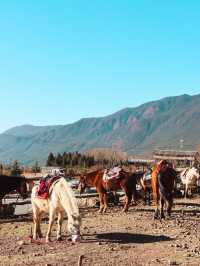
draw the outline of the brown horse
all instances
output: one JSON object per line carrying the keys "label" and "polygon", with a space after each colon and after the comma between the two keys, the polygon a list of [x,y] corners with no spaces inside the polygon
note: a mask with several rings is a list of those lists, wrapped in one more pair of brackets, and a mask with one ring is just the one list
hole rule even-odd
{"label": "brown horse", "polygon": [[105,170],[97,170],[92,172],[91,172],[84,175],[80,176],[80,184],[79,188],[81,193],[87,187],[96,187],[96,189],[99,195],[100,205],[99,213],[100,212],[106,212],[107,206],[108,208],[106,193],[108,191],[116,191],[120,189],[124,190],[126,199],[125,204],[123,210],[124,212],[128,211],[129,204],[131,203],[132,197],[136,198],[136,178],[133,173],[129,173],[122,170],[120,173],[120,177],[117,179],[111,179],[107,181],[103,181],[103,177]]}
{"label": "brown horse", "polygon": [[0,175],[0,205],[2,204],[2,200],[6,194],[10,193],[10,192],[15,190],[21,195],[24,200],[25,197],[26,199],[28,195],[27,192],[27,187],[25,177],[19,176],[12,176]]}
{"label": "brown horse", "polygon": [[[153,197],[156,202],[156,208],[154,216],[155,219],[159,218],[165,218],[164,213],[164,205],[166,202],[167,208],[167,212],[168,216],[170,216],[173,202],[173,194],[175,187],[175,182],[177,175],[176,171],[172,168],[172,166],[167,163],[168,162],[164,160],[157,164],[154,168],[152,174],[152,183]],[[160,212],[159,209],[159,200],[160,202]]]}

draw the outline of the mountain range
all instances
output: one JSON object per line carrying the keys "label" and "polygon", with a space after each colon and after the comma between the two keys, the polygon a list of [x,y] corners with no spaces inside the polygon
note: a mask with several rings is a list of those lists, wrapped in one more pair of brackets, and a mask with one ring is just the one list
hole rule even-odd
{"label": "mountain range", "polygon": [[160,100],[146,103],[134,108],[126,108],[108,116],[97,118],[84,118],[72,124],[65,125],[45,126],[24,125],[11,128],[0,135],[0,161],[6,163],[17,160],[24,164],[31,164],[36,161],[43,163],[45,162],[49,153],[53,153],[75,151],[84,152],[93,148],[110,148],[124,151],[132,155],[150,154],[156,148],[161,148],[177,149],[181,147],[186,150],[195,149],[200,142],[200,95],[191,96],[185,95],[164,98]]}

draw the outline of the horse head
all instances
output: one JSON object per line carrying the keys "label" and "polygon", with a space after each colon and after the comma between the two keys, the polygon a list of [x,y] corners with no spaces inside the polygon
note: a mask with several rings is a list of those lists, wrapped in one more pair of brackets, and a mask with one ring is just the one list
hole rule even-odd
{"label": "horse head", "polygon": [[27,186],[26,181],[24,177],[20,177],[20,183],[18,187],[17,186],[16,191],[20,194],[23,199],[27,198],[28,196]]}
{"label": "horse head", "polygon": [[68,229],[70,233],[72,236],[72,242],[79,242],[81,237],[80,236],[80,230],[81,222],[81,218],[79,214],[73,214],[72,214],[70,219],[69,217],[68,225]]}
{"label": "horse head", "polygon": [[85,174],[81,174],[79,177],[79,181],[78,190],[81,195],[85,190],[87,186],[87,178]]}

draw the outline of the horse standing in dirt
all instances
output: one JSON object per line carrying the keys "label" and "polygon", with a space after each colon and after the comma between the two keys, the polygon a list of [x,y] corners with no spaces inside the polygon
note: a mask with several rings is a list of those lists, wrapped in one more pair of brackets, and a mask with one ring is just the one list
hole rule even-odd
{"label": "horse standing in dirt", "polygon": [[106,192],[109,191],[116,191],[120,189],[122,189],[125,193],[126,201],[125,199],[125,204],[123,210],[125,212],[127,212],[133,196],[135,201],[136,197],[136,177],[134,173],[129,173],[122,170],[119,173],[119,178],[115,179],[115,178],[107,180],[104,180],[105,169],[101,169],[103,170],[97,170],[80,176],[80,192],[83,192],[86,187],[96,187],[97,193],[99,194],[100,206],[99,212],[102,213],[102,212],[106,212],[108,206],[107,201]]}
{"label": "horse standing in dirt", "polygon": [[58,214],[58,221],[57,240],[61,240],[61,228],[63,220],[64,212],[66,212],[68,217],[68,228],[69,232],[72,236],[72,241],[75,242],[80,239],[80,224],[81,220],[78,205],[73,191],[70,187],[67,182],[64,178],[60,178],[53,183],[50,189],[49,193],[49,197],[46,199],[39,198],[37,194],[38,186],[34,186],[32,192],[31,198],[33,213],[33,220],[34,224],[33,239],[37,240],[37,237],[41,238],[42,236],[40,227],[41,217],[43,213],[49,213],[49,223],[48,230],[46,236],[46,242],[50,242],[51,231],[55,216]]}
{"label": "horse standing in dirt", "polygon": [[200,178],[199,169],[193,166],[192,168],[186,168],[182,173],[181,171],[180,177],[182,182],[185,187],[185,197],[186,199],[187,195],[191,195],[192,194],[191,190],[193,186],[197,185],[197,182],[199,179]]}
{"label": "horse standing in dirt", "polygon": [[[177,173],[176,172],[172,167],[172,166],[167,163],[168,162],[164,160],[157,164],[154,168],[152,174],[152,183],[153,197],[156,202],[156,208],[154,216],[155,219],[159,218],[165,218],[164,211],[164,204],[168,205],[167,206],[167,212],[168,216],[170,216],[173,203],[173,194],[175,187],[175,182],[177,177]],[[160,202],[160,212],[159,209],[159,200]]]}

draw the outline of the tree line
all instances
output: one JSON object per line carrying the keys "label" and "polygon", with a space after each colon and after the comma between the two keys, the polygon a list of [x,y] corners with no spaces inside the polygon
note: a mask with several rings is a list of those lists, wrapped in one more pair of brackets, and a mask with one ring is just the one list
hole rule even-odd
{"label": "tree line", "polygon": [[93,156],[88,155],[79,153],[80,152],[65,152],[62,154],[59,153],[55,155],[51,152],[48,156],[47,163],[46,161],[46,166],[57,166],[65,168],[66,167],[76,167],[74,166],[86,168],[99,164],[104,166],[113,164],[115,162],[112,162],[108,159],[105,158],[97,159]]}
{"label": "tree line", "polygon": [[95,163],[94,157],[90,156],[87,156],[78,152],[68,152],[70,153],[64,152],[63,154],[59,153],[55,155],[51,152],[48,156],[46,164],[46,166],[53,166],[68,167],[72,167],[76,166],[83,167],[90,167],[94,165]]}

